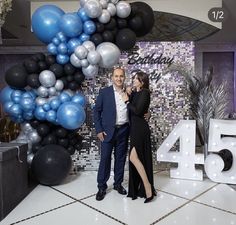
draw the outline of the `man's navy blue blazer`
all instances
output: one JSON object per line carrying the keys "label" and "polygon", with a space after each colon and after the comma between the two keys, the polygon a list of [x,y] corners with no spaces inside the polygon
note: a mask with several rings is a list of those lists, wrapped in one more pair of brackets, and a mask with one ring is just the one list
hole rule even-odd
{"label": "man's navy blue blazer", "polygon": [[100,90],[99,94],[97,98],[94,110],[94,118],[95,128],[97,133],[104,132],[107,134],[104,140],[105,142],[109,142],[114,134],[116,121],[116,106],[114,92],[113,86],[109,86]]}

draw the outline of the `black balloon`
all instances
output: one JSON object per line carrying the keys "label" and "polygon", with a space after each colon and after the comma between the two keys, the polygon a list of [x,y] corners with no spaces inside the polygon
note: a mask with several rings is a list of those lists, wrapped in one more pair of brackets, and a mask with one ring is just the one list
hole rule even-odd
{"label": "black balloon", "polygon": [[112,32],[112,31],[107,30],[102,33],[102,34],[104,42],[114,42],[114,36]]}
{"label": "black balloon", "polygon": [[45,61],[39,61],[38,64],[40,72],[41,71],[49,69],[48,68],[48,67]]}
{"label": "black balloon", "polygon": [[70,75],[66,77],[66,78],[68,82],[68,83],[74,80],[74,76]]}
{"label": "black balloon", "polygon": [[105,25],[105,29],[108,30],[114,30],[112,29],[116,28],[117,24],[116,25],[116,20],[114,18],[110,18],[112,19]]}
{"label": "black balloon", "polygon": [[58,142],[57,141],[58,145],[65,147],[63,148],[67,148],[69,144],[69,142],[67,138],[62,138],[57,140],[59,141]]}
{"label": "black balloon", "polygon": [[64,86],[64,88],[65,90],[68,86],[68,82],[66,77],[63,77],[59,79],[63,82]]}
{"label": "black balloon", "polygon": [[70,146],[66,149],[69,154],[72,155],[74,154],[76,149],[72,146]]}
{"label": "black balloon", "polygon": [[27,78],[27,83],[29,86],[33,88],[37,88],[41,86],[41,84],[39,80],[39,75],[37,74],[30,74]]}
{"label": "black balloon", "polygon": [[45,55],[42,53],[38,53],[34,55],[31,57],[34,61],[45,61]]}
{"label": "black balloon", "polygon": [[76,81],[72,81],[68,83],[68,88],[73,91],[76,91],[79,87],[78,83]]}
{"label": "black balloon", "polygon": [[98,33],[102,33],[104,30],[105,29],[104,24],[100,23],[101,22],[96,22],[96,32]]}
{"label": "black balloon", "polygon": [[56,59],[53,55],[49,55],[45,57],[47,58],[45,60],[47,65],[50,66],[56,63]]}
{"label": "black balloon", "polygon": [[129,20],[129,28],[132,29],[136,34],[136,32],[140,32],[142,29],[144,25],[143,26],[143,21],[141,16],[139,15],[135,15],[134,17]]}
{"label": "black balloon", "polygon": [[42,142],[42,145],[46,145],[55,144],[57,143],[57,139],[55,135],[51,133],[52,134],[49,134],[45,137],[44,138]]}
{"label": "black balloon", "polygon": [[84,81],[85,77],[85,75],[81,72],[79,71],[75,73],[74,78],[74,79],[79,85]]}
{"label": "black balloon", "polygon": [[61,146],[57,145],[47,145],[43,147],[35,154],[35,155],[32,162],[32,171],[34,175],[39,182],[40,183],[44,185],[57,185],[61,183],[67,176],[70,170],[72,165],[72,161],[70,155],[66,150],[66,149]]}
{"label": "black balloon", "polygon": [[41,124],[37,127],[37,133],[42,137],[44,137],[48,135],[50,131],[50,127],[46,124],[43,123]]}
{"label": "black balloon", "polygon": [[12,87],[19,88],[23,88],[27,86],[27,75],[28,75],[24,67],[20,65],[16,65],[7,70],[5,76],[5,80],[8,85]]}
{"label": "black balloon", "polygon": [[32,120],[30,123],[30,124],[35,130],[40,124],[41,123],[37,120]]}
{"label": "black balloon", "polygon": [[32,145],[32,153],[34,153],[34,154],[38,151],[39,151],[42,146],[40,145],[42,144],[36,143]]}
{"label": "black balloon", "polygon": [[136,35],[139,37],[143,36],[150,32],[151,31],[153,26],[154,26],[155,19],[154,17],[154,13],[152,9],[147,3],[143,2],[133,2],[129,4],[131,5],[132,16],[133,15],[140,15],[142,19],[143,27],[141,30],[137,31],[136,30]]}
{"label": "black balloon", "polygon": [[56,129],[55,133],[57,137],[61,138],[65,138],[67,136],[68,132],[65,128],[61,127],[60,127]]}
{"label": "black balloon", "polygon": [[90,38],[90,42],[91,40],[95,45],[96,46],[97,46],[103,42],[103,38],[101,34],[97,33],[93,34]]}
{"label": "black balloon", "polygon": [[117,27],[120,29],[126,28],[127,26],[127,20],[126,19],[118,18],[117,19]]}
{"label": "black balloon", "polygon": [[39,68],[38,63],[33,60],[26,60],[24,63],[24,65],[26,69],[29,74],[33,73],[37,73],[39,72]]}
{"label": "black balloon", "polygon": [[61,78],[62,77],[64,72],[63,67],[62,65],[56,63],[52,65],[51,65],[49,69],[50,70],[55,74],[56,78]]}
{"label": "black balloon", "polygon": [[128,50],[135,46],[136,41],[136,37],[135,33],[131,30],[127,28],[120,30],[117,35],[116,38],[116,44],[119,48],[123,50]]}
{"label": "black balloon", "polygon": [[66,75],[73,75],[74,74],[76,70],[74,66],[72,64],[68,63],[64,65],[64,71]]}

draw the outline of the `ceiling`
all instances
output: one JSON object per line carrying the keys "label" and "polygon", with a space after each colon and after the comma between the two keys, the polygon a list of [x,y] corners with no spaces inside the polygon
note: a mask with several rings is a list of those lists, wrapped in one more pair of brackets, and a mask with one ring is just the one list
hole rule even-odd
{"label": "ceiling", "polygon": [[[185,40],[190,41],[197,41],[200,43],[212,42],[229,43],[236,43],[236,33],[235,29],[236,19],[236,15],[235,11],[236,7],[236,0],[223,0],[223,7],[227,13],[227,17],[223,23],[223,26],[222,30],[197,20],[173,14],[161,12],[155,12],[155,24],[153,30],[149,34],[139,40],[158,41],[181,41]],[[2,29],[2,36],[3,42],[2,46],[43,46],[44,44],[35,37],[31,31],[30,8],[30,0],[13,0],[13,6],[12,10],[8,15],[5,23]]]}

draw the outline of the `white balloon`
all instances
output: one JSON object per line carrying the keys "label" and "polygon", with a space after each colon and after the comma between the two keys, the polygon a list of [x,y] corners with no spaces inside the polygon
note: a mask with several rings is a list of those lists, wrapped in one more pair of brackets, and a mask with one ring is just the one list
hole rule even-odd
{"label": "white balloon", "polygon": [[116,4],[120,1],[118,0],[110,0],[111,3]]}
{"label": "white balloon", "polygon": [[89,64],[87,59],[82,59],[81,62],[81,64],[83,68],[88,66]]}
{"label": "white balloon", "polygon": [[126,18],[130,15],[131,11],[131,7],[130,4],[124,1],[121,1],[117,3],[116,8],[117,12],[116,13],[118,17],[122,18]]}
{"label": "white balloon", "polygon": [[77,68],[80,68],[81,66],[81,61],[74,53],[70,56],[70,60],[71,64]]}
{"label": "white balloon", "polygon": [[94,0],[89,0],[85,3],[84,8],[84,9],[87,14],[90,18],[95,18],[99,17],[102,13],[102,7],[100,3],[98,2],[100,1]]}
{"label": "white balloon", "polygon": [[82,68],[82,71],[86,78],[94,78],[98,73],[98,66],[94,65],[89,65],[88,67],[84,68]]}
{"label": "white balloon", "polygon": [[28,134],[28,139],[33,143],[31,144],[37,143],[41,141],[41,138],[38,134],[36,130],[32,131],[32,132]]}
{"label": "white balloon", "polygon": [[97,46],[97,52],[101,55],[101,59],[99,63],[100,66],[104,68],[111,68],[119,62],[119,58],[121,53],[120,52],[119,48],[114,44],[109,42],[103,42]]}
{"label": "white balloon", "polygon": [[[55,96],[57,91],[55,87],[50,87],[48,90],[49,96]],[[55,83],[55,85],[56,85],[56,84]]]}
{"label": "white balloon", "polygon": [[64,86],[64,84],[61,80],[57,80],[55,86],[56,91],[60,91],[63,90]]}
{"label": "white balloon", "polygon": [[85,41],[82,45],[89,51],[92,51],[96,49],[96,48],[93,42],[89,41]]}
{"label": "white balloon", "polygon": [[87,59],[90,64],[94,65],[98,64],[101,59],[101,55],[96,51],[90,51],[88,54]]}
{"label": "white balloon", "polygon": [[82,8],[88,0],[80,0],[80,4]]}
{"label": "white balloon", "polygon": [[76,47],[75,52],[74,50],[74,54],[78,57],[77,58],[81,60],[86,58],[88,53],[87,47],[86,49],[83,45]]}
{"label": "white balloon", "polygon": [[39,80],[42,85],[42,86],[46,87],[50,87],[54,86],[56,82],[56,78],[54,73],[52,71],[48,70],[46,70],[42,71],[39,75]]}
{"label": "white balloon", "polygon": [[37,106],[40,106],[46,103],[47,103],[47,99],[45,99],[47,98],[37,97],[35,101]]}
{"label": "white balloon", "polygon": [[109,3],[107,7],[107,11],[109,12],[111,16],[115,16],[116,14],[116,7],[113,3]]}
{"label": "white balloon", "polygon": [[109,22],[111,18],[111,16],[109,12],[107,11],[109,10],[103,9],[102,12],[101,16],[98,17],[99,22],[105,24]]}
{"label": "white balloon", "polygon": [[100,3],[103,9],[106,9],[108,5],[108,1],[106,0],[100,0]]}
{"label": "white balloon", "polygon": [[38,96],[43,97],[47,97],[48,95],[48,89],[46,87],[42,86],[40,86],[37,90],[37,92]]}

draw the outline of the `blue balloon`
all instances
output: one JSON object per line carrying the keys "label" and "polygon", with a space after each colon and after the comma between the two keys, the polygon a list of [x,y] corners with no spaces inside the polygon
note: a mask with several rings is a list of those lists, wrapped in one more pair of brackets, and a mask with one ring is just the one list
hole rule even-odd
{"label": "blue balloon", "polygon": [[85,8],[80,8],[78,12],[78,14],[80,18],[83,22],[90,20],[90,19],[84,9]]}
{"label": "blue balloon", "polygon": [[59,97],[59,99],[62,103],[67,102],[71,100],[71,96],[65,92],[62,92]]}
{"label": "blue balloon", "polygon": [[12,99],[16,97],[20,97],[20,99],[23,93],[21,90],[14,90],[11,95],[11,97]]}
{"label": "blue balloon", "polygon": [[57,49],[58,53],[64,55],[65,53],[66,55],[68,51],[66,43],[62,43],[58,45]]}
{"label": "blue balloon", "polygon": [[61,104],[61,101],[57,98],[55,99],[53,99],[50,103],[50,105],[51,109],[56,110],[58,109]]}
{"label": "blue balloon", "polygon": [[30,111],[34,110],[35,106],[36,105],[34,100],[30,97],[24,97],[26,98],[21,98],[20,103],[21,106],[24,111]]}
{"label": "blue balloon", "polygon": [[14,104],[10,107],[9,112],[9,114],[12,116],[18,117],[17,116],[22,114],[23,111],[22,110],[21,106],[18,104]]}
{"label": "blue balloon", "polygon": [[57,112],[57,118],[60,125],[67,129],[76,129],[80,127],[84,122],[86,117],[85,112],[82,106],[73,102],[64,102],[59,108]]}
{"label": "blue balloon", "polygon": [[14,90],[15,89],[13,89],[8,86],[7,86],[3,88],[0,93],[0,102],[3,104],[8,101],[11,101],[11,95]]}
{"label": "blue balloon", "polygon": [[8,101],[4,103],[3,106],[4,111],[8,114],[10,113],[10,109],[14,104],[14,102],[10,101]]}
{"label": "blue balloon", "polygon": [[79,38],[82,43],[86,41],[90,40],[90,36],[88,34],[82,33]]}
{"label": "blue balloon", "polygon": [[32,27],[33,31],[39,40],[40,40],[45,43],[50,43],[55,36],[60,30],[60,25],[59,27],[60,19],[64,14],[64,11],[62,10],[58,7],[54,5],[44,5],[35,10],[34,14],[33,12],[32,21]]}
{"label": "blue balloon", "polygon": [[37,96],[37,90],[33,89],[32,90],[25,92],[28,93],[34,100]]}
{"label": "blue balloon", "polygon": [[26,93],[25,91],[22,95],[22,98],[32,98],[32,96],[30,92],[28,90]]}
{"label": "blue balloon", "polygon": [[73,53],[76,47],[82,45],[82,42],[77,38],[73,38],[69,40],[67,44],[68,49],[70,53]]}
{"label": "blue balloon", "polygon": [[58,51],[57,53],[57,46],[53,43],[49,43],[51,44],[48,44],[47,48],[48,52],[54,55],[57,55]]}
{"label": "blue balloon", "polygon": [[51,108],[49,103],[44,103],[46,104],[42,104],[44,105],[42,106],[44,110],[45,112],[46,110],[46,112],[50,110]]}
{"label": "blue balloon", "polygon": [[70,59],[68,55],[66,55],[58,54],[56,58],[56,59],[58,63],[63,65],[69,62]]}
{"label": "blue balloon", "polygon": [[52,43],[57,46],[62,42],[56,37],[55,36],[52,40]]}
{"label": "blue balloon", "polygon": [[34,116],[33,115],[32,111],[30,112],[25,112],[23,113],[23,117],[25,120],[29,120],[33,119]]}
{"label": "blue balloon", "polygon": [[51,122],[55,122],[56,120],[57,115],[55,111],[53,110],[51,110],[46,113],[46,117],[47,121]]}
{"label": "blue balloon", "polygon": [[81,20],[79,16],[75,13],[67,13],[63,15],[60,21],[60,25],[61,29],[67,37],[75,37],[79,36],[82,32],[83,27],[81,26],[83,25]]}
{"label": "blue balloon", "polygon": [[11,120],[16,123],[20,123],[19,124],[24,122],[24,120],[21,115],[17,116],[18,117],[11,116]]}
{"label": "blue balloon", "polygon": [[67,37],[66,36],[63,32],[60,32],[56,34],[56,38],[58,38],[60,42],[66,42],[67,41]]}
{"label": "blue balloon", "polygon": [[36,119],[41,120],[45,120],[46,114],[46,113],[42,107],[43,106],[38,106],[35,110],[34,114],[36,118]]}
{"label": "blue balloon", "polygon": [[81,105],[83,107],[85,107],[86,103],[86,100],[84,95],[80,94],[77,94],[73,96],[71,101],[75,103],[77,103]]}
{"label": "blue balloon", "polygon": [[96,31],[96,27],[95,23],[91,20],[84,22],[83,27],[84,33],[88,35],[90,35],[94,33]]}

